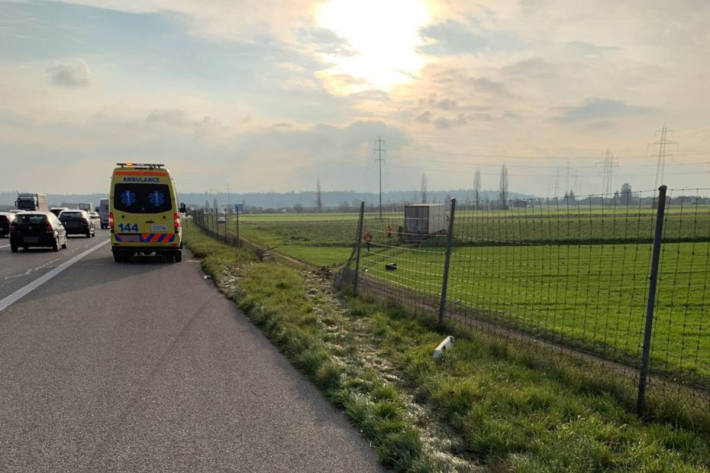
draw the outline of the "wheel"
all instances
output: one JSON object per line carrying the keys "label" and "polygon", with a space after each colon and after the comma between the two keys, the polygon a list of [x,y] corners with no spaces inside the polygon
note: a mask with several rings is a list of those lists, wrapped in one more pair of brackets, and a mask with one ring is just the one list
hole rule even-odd
{"label": "wheel", "polygon": [[86,234],[87,239],[88,238],[91,238],[91,233],[89,230]]}
{"label": "wheel", "polygon": [[176,251],[173,256],[173,260],[176,262],[181,262],[182,260],[182,255],[181,251]]}
{"label": "wheel", "polygon": [[52,250],[55,252],[57,252],[59,251],[59,247],[58,238],[55,238],[54,242],[52,246]]}
{"label": "wheel", "polygon": [[64,242],[61,246],[62,249],[67,249],[67,239],[65,236]]}
{"label": "wheel", "polygon": [[113,251],[113,256],[114,260],[116,263],[120,263],[123,262],[123,258],[121,254],[122,253],[116,252],[118,251]]}
{"label": "wheel", "polygon": [[17,253],[18,251],[18,246],[14,244],[11,244],[11,250],[13,253]]}

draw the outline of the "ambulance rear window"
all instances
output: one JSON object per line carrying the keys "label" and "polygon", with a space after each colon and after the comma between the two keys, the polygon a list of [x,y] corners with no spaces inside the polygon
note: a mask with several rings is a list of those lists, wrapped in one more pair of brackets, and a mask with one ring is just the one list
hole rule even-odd
{"label": "ambulance rear window", "polygon": [[129,213],[160,213],[170,211],[172,208],[169,186],[164,184],[116,184],[114,190],[114,206],[116,210]]}

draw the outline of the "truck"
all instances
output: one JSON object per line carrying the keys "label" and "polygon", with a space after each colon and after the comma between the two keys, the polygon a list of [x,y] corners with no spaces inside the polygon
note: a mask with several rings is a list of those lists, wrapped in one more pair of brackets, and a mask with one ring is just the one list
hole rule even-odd
{"label": "truck", "polygon": [[428,238],[437,235],[445,234],[447,218],[444,205],[432,203],[422,203],[420,204],[409,204],[405,205],[405,216],[404,234],[407,241],[414,241]]}
{"label": "truck", "polygon": [[18,193],[17,199],[15,203],[16,208],[20,210],[31,211],[41,211],[48,212],[49,210],[46,194],[38,193]]}
{"label": "truck", "polygon": [[107,198],[101,199],[99,204],[98,211],[99,215],[100,213],[101,227],[103,230],[109,228],[109,215],[110,211],[109,208],[109,204],[110,200]]}
{"label": "truck", "polygon": [[95,208],[93,202],[72,203],[64,202],[63,201],[62,206],[71,209],[75,209],[84,210],[88,212],[91,212],[95,210]]}
{"label": "truck", "polygon": [[92,212],[95,211],[95,207],[92,201],[87,203],[80,203],[79,202],[78,207],[80,210],[84,210],[88,212]]}

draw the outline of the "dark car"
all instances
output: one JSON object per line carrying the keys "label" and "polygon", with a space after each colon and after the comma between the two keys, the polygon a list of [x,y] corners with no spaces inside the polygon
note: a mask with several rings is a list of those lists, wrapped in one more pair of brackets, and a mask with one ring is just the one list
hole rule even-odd
{"label": "dark car", "polygon": [[14,221],[15,217],[15,213],[6,212],[8,213],[2,212],[0,215],[0,237],[8,236],[10,232],[10,224]]}
{"label": "dark car", "polygon": [[19,247],[23,247],[25,250],[29,247],[50,247],[55,251],[67,247],[67,239],[66,230],[56,216],[50,212],[24,212],[17,215],[10,227],[10,243],[12,252],[17,252]]}
{"label": "dark car", "polygon": [[89,216],[87,211],[76,209],[72,209],[70,210],[66,210],[60,213],[59,219],[66,229],[67,235],[78,234],[85,235],[87,238],[95,236],[95,228],[94,223]]}

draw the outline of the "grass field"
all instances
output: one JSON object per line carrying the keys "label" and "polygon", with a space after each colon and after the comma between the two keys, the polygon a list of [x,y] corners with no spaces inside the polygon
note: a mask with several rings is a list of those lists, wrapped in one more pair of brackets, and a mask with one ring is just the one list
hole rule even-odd
{"label": "grass field", "polygon": [[[634,364],[639,360],[645,316],[655,210],[648,208],[574,208],[517,209],[513,211],[457,212],[449,282],[448,299],[482,318],[591,351],[605,357]],[[658,372],[677,372],[688,380],[710,389],[710,320],[706,297],[710,267],[710,207],[671,207],[667,211],[664,236],[668,242],[663,245],[652,347],[652,368]],[[273,214],[240,216],[240,232],[243,237],[291,256],[321,266],[341,266],[351,253],[357,229],[357,213],[343,214]],[[435,295],[440,294],[445,250],[445,237],[434,238],[418,246],[398,243],[396,230],[403,220],[401,213],[385,213],[380,221],[372,211],[365,220],[364,230],[374,236],[371,253],[364,250],[360,268],[369,276],[388,281],[391,285]],[[385,271],[385,263],[397,263],[397,271]],[[386,237],[387,224],[395,229],[391,238]],[[236,221],[230,220],[229,233],[236,232]]]}

